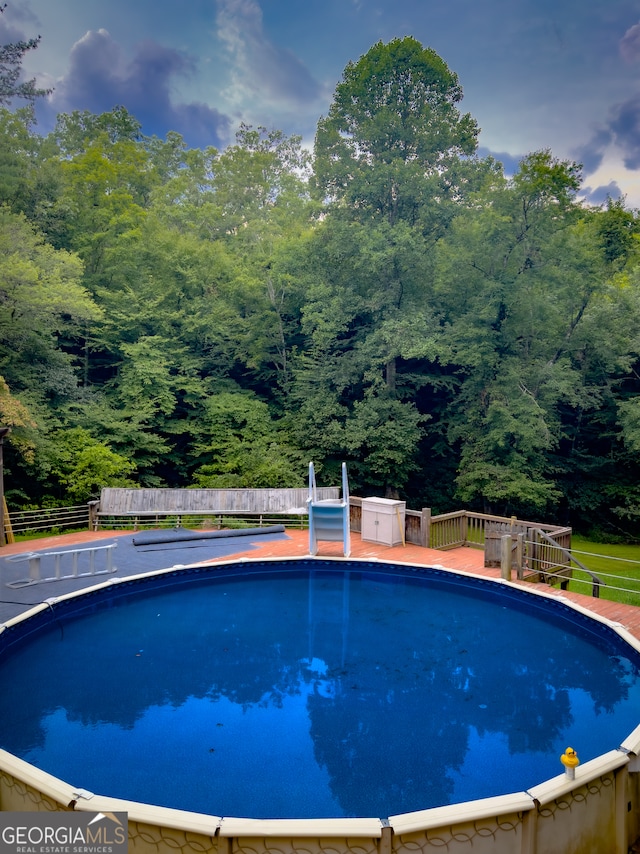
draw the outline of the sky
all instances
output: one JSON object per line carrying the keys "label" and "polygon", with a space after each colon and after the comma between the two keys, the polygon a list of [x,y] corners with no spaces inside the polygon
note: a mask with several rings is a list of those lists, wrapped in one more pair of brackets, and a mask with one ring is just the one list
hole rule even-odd
{"label": "sky", "polygon": [[180,133],[189,147],[224,147],[233,142],[240,123],[301,136],[305,146],[312,147],[318,118],[327,114],[336,87],[348,62],[356,62],[374,43],[410,36],[437,52],[458,77],[465,95],[460,110],[470,113],[480,126],[479,151],[502,161],[510,175],[523,155],[546,148],[557,158],[583,163],[583,196],[595,205],[624,195],[628,207],[640,208],[640,4],[635,0],[267,0],[265,0],[9,0],[0,20],[0,44],[41,35],[40,47],[24,56],[23,69],[42,87],[55,89],[37,108],[39,133],[48,133],[58,114],[80,109],[102,114],[122,104],[142,123],[143,133],[164,137],[169,130]]}

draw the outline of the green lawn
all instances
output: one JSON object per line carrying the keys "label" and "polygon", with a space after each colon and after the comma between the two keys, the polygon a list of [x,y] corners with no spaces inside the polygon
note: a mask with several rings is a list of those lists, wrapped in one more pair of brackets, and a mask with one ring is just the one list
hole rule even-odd
{"label": "green lawn", "polygon": [[[597,575],[607,586],[599,588],[601,598],[640,606],[640,546],[628,545],[610,545],[592,542],[577,535],[572,535],[572,549],[575,555],[589,570]],[[568,588],[575,592],[591,595],[592,582],[589,576],[574,565],[574,576]]]}

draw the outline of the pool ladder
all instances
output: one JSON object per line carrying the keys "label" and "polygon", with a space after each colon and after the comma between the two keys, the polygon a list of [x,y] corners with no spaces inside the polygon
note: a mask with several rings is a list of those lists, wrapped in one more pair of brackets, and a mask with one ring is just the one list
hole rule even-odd
{"label": "pool ladder", "polygon": [[309,462],[309,495],[307,502],[309,521],[309,550],[312,555],[318,554],[318,541],[330,541],[337,542],[342,541],[344,557],[349,557],[350,550],[349,494],[346,464],[342,462],[342,498],[318,500],[313,462]]}
{"label": "pool ladder", "polygon": [[[60,551],[23,553],[6,558],[6,562],[16,562],[29,561],[29,577],[5,583],[8,588],[16,589],[41,583],[89,577],[115,573],[117,569],[113,564],[113,550],[118,544],[114,543],[82,549],[72,549]],[[53,557],[54,561],[54,575],[43,577],[42,572],[41,559]],[[70,555],[71,570],[70,574],[63,574],[62,560],[65,555]],[[79,571],[79,557],[88,554],[88,571]],[[96,556],[98,552],[104,553],[105,559],[105,566],[101,569],[96,569]]]}

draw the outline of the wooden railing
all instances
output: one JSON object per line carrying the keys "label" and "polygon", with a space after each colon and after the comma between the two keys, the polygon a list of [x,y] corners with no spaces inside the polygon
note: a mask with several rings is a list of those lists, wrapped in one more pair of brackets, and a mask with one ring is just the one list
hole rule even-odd
{"label": "wooden railing", "polygon": [[[550,583],[558,582],[565,589],[572,576],[574,563],[593,577],[592,595],[597,596],[602,582],[571,556],[571,528],[524,520],[463,510],[432,516],[429,507],[420,511],[405,510],[405,542],[440,550],[468,547],[484,549],[484,566],[505,569],[504,537],[511,537],[509,565],[508,571],[516,573],[518,577]],[[351,496],[350,501],[350,522],[352,532],[362,532],[362,498]]]}
{"label": "wooden railing", "polygon": [[591,594],[595,599],[600,597],[600,588],[606,584],[601,578],[586,567],[570,550],[570,534],[567,548],[567,541],[566,528],[552,536],[538,529],[532,531],[534,539],[526,542],[527,552],[530,562],[530,567],[539,574],[542,580],[550,582],[554,579],[559,579],[561,587],[565,589],[572,574],[572,563],[591,578]]}
{"label": "wooden railing", "polygon": [[551,535],[563,548],[571,545],[571,528],[517,519],[517,517],[505,517],[468,511],[456,511],[454,512],[430,517],[430,531],[427,540],[428,547],[442,549],[454,548],[462,546],[485,548],[489,534],[499,539],[504,534],[516,535],[520,533],[526,534],[533,530],[538,530]]}
{"label": "wooden railing", "polygon": [[[488,534],[495,535],[497,540],[504,534],[528,534],[533,530],[539,530],[552,536],[561,547],[570,549],[571,539],[571,528],[537,522],[520,520],[515,517],[506,517],[463,510],[432,516],[430,508],[424,508],[419,511],[405,510],[405,542],[441,550],[465,547],[485,548]],[[361,512],[362,498],[350,496],[350,513],[351,531],[361,532]],[[539,551],[541,556],[544,549],[542,544]]]}
{"label": "wooden railing", "polygon": [[[407,509],[405,511],[405,542],[426,547],[428,546],[430,510],[415,511]],[[361,533],[362,527],[362,498],[354,496],[350,496],[350,529],[352,532]]]}

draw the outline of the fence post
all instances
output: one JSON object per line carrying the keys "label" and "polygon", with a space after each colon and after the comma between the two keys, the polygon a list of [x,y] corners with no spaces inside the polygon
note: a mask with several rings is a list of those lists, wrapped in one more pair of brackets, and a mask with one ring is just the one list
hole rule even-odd
{"label": "fence post", "polygon": [[99,504],[99,500],[92,500],[88,502],[88,529],[91,531],[98,531],[98,519],[97,512]]}
{"label": "fence post", "polygon": [[512,538],[509,534],[501,536],[501,578],[505,580],[511,580],[511,548]]}
{"label": "fence post", "polygon": [[524,554],[524,533],[518,533],[516,539],[515,562],[516,576],[519,580],[523,578]]}
{"label": "fence post", "polygon": [[420,543],[422,547],[429,548],[430,546],[431,513],[431,508],[422,508],[421,513],[420,536]]}

